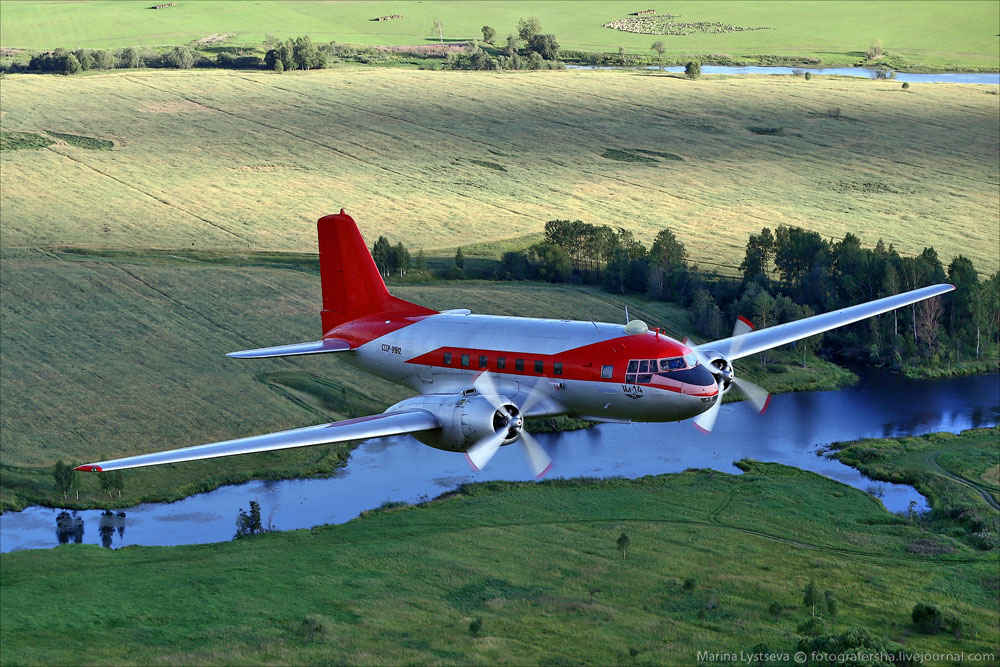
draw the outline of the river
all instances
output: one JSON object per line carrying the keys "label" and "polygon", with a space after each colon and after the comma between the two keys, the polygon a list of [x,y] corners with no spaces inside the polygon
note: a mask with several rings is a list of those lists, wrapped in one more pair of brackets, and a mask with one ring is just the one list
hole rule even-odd
{"label": "river", "polygon": [[[789,75],[808,72],[816,76],[827,76],[834,75],[876,79],[877,70],[859,67],[808,68],[750,66],[740,67],[703,65],[700,72],[704,75],[744,75],[748,74]],[[918,83],[931,83],[1000,84],[1000,73],[979,73],[945,72],[923,73],[896,72],[893,80],[901,82]],[[646,66],[639,69],[656,70],[674,73],[684,73],[684,66]],[[583,65],[568,65],[566,69],[635,69],[618,67]]]}
{"label": "river", "polygon": [[[921,511],[927,509],[926,500],[909,486],[873,482],[854,469],[821,455],[820,448],[830,443],[868,437],[890,437],[997,425],[1000,420],[1000,377],[996,374],[934,380],[918,380],[872,371],[854,387],[828,392],[804,392],[775,395],[765,415],[755,415],[745,403],[724,404],[712,434],[701,434],[688,422],[660,424],[606,424],[584,431],[537,435],[555,461],[549,477],[637,477],[703,467],[739,474],[732,462],[745,458],[778,462],[816,472],[861,489],[883,491],[882,500],[889,511],[903,512],[913,500]],[[257,481],[192,496],[173,503],[151,503],[104,515],[96,509],[60,516],[60,509],[33,507],[0,515],[0,550],[48,548],[65,541],[99,544],[116,548],[129,545],[172,545],[226,541],[233,537],[238,508],[247,508],[250,500],[260,501],[265,525],[271,515],[275,529],[286,530],[347,521],[386,502],[418,502],[438,495],[464,482],[494,480],[526,480],[530,478],[519,444],[503,448],[482,473],[473,473],[462,455],[431,449],[406,436],[367,441],[354,450],[346,467],[334,477],[277,481]]]}

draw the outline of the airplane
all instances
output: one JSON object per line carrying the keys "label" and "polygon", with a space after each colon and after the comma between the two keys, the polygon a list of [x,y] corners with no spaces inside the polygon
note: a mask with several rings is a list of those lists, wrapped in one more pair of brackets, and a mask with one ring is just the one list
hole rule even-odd
{"label": "airplane", "polygon": [[332,353],[366,372],[412,389],[417,395],[389,407],[385,413],[296,429],[80,465],[75,470],[100,472],[410,433],[431,447],[465,454],[474,469],[481,470],[502,446],[522,442],[532,473],[540,479],[552,466],[551,458],[524,428],[525,419],[566,415],[597,422],[670,421],[692,419],[698,428],[709,433],[715,422],[725,393],[737,386],[761,413],[770,399],[768,391],[735,375],[732,361],[949,292],[955,287],[942,283],[756,331],[742,317],[730,337],[698,345],[674,339],[636,319],[625,324],[480,315],[465,309],[437,311],[391,296],[354,220],[342,210],[317,222],[322,295],[321,340],[233,352],[226,356],[242,360]]}

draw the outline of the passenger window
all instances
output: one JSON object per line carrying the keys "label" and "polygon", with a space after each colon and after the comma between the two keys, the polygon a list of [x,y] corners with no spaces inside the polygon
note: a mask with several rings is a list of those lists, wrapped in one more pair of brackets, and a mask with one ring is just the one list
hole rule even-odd
{"label": "passenger window", "polygon": [[628,365],[627,372],[630,373],[635,373],[638,369],[638,360],[631,360]]}
{"label": "passenger window", "polygon": [[447,365],[451,365],[452,361],[452,354],[448,352],[447,352],[443,354],[444,360],[444,364]]}
{"label": "passenger window", "polygon": [[544,374],[544,362],[537,359],[534,363],[534,372],[540,374]]}
{"label": "passenger window", "polygon": [[563,362],[554,362],[553,367],[553,371],[554,375],[562,375],[563,371]]}
{"label": "passenger window", "polygon": [[646,360],[639,361],[639,365],[638,369],[640,373],[647,373],[649,370],[648,365],[649,367],[649,362]]}
{"label": "passenger window", "polygon": [[632,374],[630,374],[626,376],[626,383],[629,384],[635,384],[636,382],[636,375]]}
{"label": "passenger window", "polygon": [[482,369],[486,369],[488,364],[487,362],[487,358],[485,355],[481,355],[480,357],[479,355],[479,368]]}
{"label": "passenger window", "polygon": [[613,376],[613,365],[603,365],[601,371],[601,377],[604,379],[611,379]]}
{"label": "passenger window", "polygon": [[497,368],[503,370],[501,369],[505,369],[505,357],[498,357],[497,360]]}
{"label": "passenger window", "polygon": [[522,359],[516,359],[515,362],[515,370],[521,372],[525,371],[524,370],[524,360]]}
{"label": "passenger window", "polygon": [[464,367],[469,367],[470,363],[470,357],[468,354],[465,354],[461,355],[461,366]]}

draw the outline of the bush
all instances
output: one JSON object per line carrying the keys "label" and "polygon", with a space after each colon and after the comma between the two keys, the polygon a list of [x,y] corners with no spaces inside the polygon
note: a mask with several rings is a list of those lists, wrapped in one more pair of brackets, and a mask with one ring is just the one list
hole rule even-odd
{"label": "bush", "polygon": [[904,82],[902,85],[902,89],[904,90],[908,90],[910,87],[909,83],[908,82]]}
{"label": "bush", "polygon": [[194,56],[188,48],[183,46],[176,46],[165,52],[161,57],[162,66],[183,69],[191,68],[194,63]]}
{"label": "bush", "polygon": [[142,63],[138,51],[132,47],[127,47],[121,51],[119,58],[119,67],[124,68],[135,68],[140,67]]}
{"label": "bush", "polygon": [[685,69],[685,75],[690,79],[698,79],[701,75],[701,66],[700,62],[695,61],[691,61],[686,64]]}
{"label": "bush", "polygon": [[812,617],[797,626],[797,632],[802,635],[817,637],[823,633],[824,627],[822,620],[817,617]]}
{"label": "bush", "polygon": [[804,75],[805,80],[809,81],[810,80],[811,80],[813,76],[812,72],[808,72],[807,70]]}
{"label": "bush", "polygon": [[469,631],[473,636],[477,636],[481,630],[483,625],[482,618],[477,618],[469,623]]}
{"label": "bush", "polygon": [[69,75],[76,74],[80,72],[82,68],[80,63],[74,54],[69,54],[65,58],[62,70],[64,74]]}
{"label": "bush", "polygon": [[310,642],[314,639],[322,640],[330,631],[331,627],[330,619],[324,616],[317,614],[310,614],[305,617],[302,622],[300,628],[301,633],[305,641]]}
{"label": "bush", "polygon": [[697,580],[694,578],[687,578],[684,582],[683,589],[687,591],[692,591],[696,588],[697,584]]}
{"label": "bush", "polygon": [[944,618],[942,614],[935,606],[924,603],[919,603],[914,606],[911,615],[913,624],[917,626],[920,631],[929,634],[938,634],[942,629],[944,625]]}
{"label": "bush", "polygon": [[776,618],[779,618],[782,614],[784,609],[782,605],[775,601],[770,604],[768,610],[769,613]]}

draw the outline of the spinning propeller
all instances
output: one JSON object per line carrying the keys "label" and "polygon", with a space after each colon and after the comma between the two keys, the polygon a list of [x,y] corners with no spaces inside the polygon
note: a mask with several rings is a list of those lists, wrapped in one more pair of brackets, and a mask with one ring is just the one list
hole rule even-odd
{"label": "spinning propeller", "polygon": [[[697,347],[691,346],[693,352],[705,368],[713,373],[719,386],[719,397],[710,409],[694,418],[693,422],[696,428],[706,433],[711,432],[721,408],[723,393],[733,386],[740,390],[759,414],[764,414],[770,402],[770,393],[755,383],[735,376],[733,365],[727,357],[712,350],[701,350]],[[740,336],[754,330],[752,323],[740,316],[734,325],[733,336],[735,340],[729,354],[735,357],[740,349]],[[689,345],[689,339],[685,338],[684,344]]]}
{"label": "spinning propeller", "polygon": [[536,383],[520,406],[503,401],[489,372],[483,372],[473,385],[477,392],[487,400],[497,411],[494,417],[495,433],[480,440],[467,449],[466,454],[468,460],[475,470],[481,470],[492,458],[505,442],[521,441],[533,475],[538,479],[544,476],[550,470],[552,463],[551,459],[544,449],[524,428],[524,415],[546,395],[545,385],[548,381],[543,377]]}

